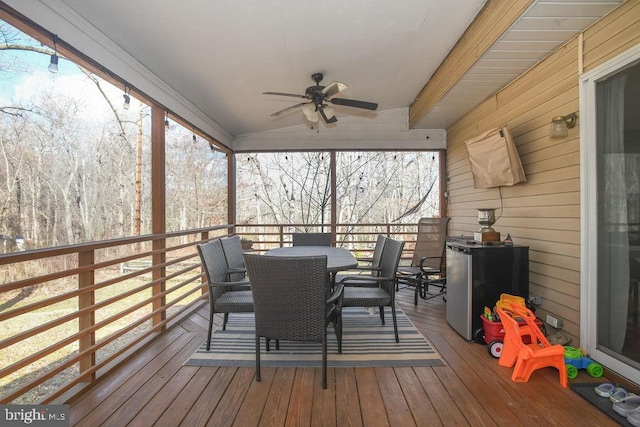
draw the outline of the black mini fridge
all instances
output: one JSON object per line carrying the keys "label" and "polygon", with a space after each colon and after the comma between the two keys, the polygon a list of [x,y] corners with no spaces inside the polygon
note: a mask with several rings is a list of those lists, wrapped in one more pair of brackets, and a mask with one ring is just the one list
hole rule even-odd
{"label": "black mini fridge", "polygon": [[503,292],[504,293],[528,298],[529,288],[529,255],[527,246],[485,245],[473,242],[472,238],[460,238],[447,241],[446,266],[447,281],[446,312],[447,322],[461,335],[468,340],[478,340],[482,338],[482,323],[481,316],[485,306],[493,308]]}

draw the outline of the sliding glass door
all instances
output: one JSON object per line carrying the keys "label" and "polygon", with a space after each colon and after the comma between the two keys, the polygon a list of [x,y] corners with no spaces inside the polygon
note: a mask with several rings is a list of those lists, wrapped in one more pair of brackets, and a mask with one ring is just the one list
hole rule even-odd
{"label": "sliding glass door", "polygon": [[583,130],[583,157],[589,164],[583,166],[584,215],[583,264],[583,297],[589,306],[583,312],[583,340],[594,357],[620,373],[636,381],[640,378],[640,321],[639,317],[640,291],[640,60],[631,57],[608,68],[603,68],[601,75],[593,74],[587,86],[583,85],[584,105],[588,122]]}

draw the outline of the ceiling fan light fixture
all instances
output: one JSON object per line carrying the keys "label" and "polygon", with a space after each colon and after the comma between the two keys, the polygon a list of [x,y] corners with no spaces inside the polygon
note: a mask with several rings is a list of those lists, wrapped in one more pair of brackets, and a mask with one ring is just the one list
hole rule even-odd
{"label": "ceiling fan light fixture", "polygon": [[315,110],[315,106],[312,104],[307,104],[302,107],[302,109],[303,113],[308,116],[308,115],[312,114]]}
{"label": "ceiling fan light fixture", "polygon": [[307,120],[308,120],[311,122],[315,123],[319,121],[319,116],[317,110],[309,115],[306,115]]}
{"label": "ceiling fan light fixture", "polygon": [[331,107],[326,106],[322,108],[327,118],[332,118],[335,114],[335,109]]}
{"label": "ceiling fan light fixture", "polygon": [[318,122],[319,118],[318,116],[318,112],[316,110],[315,105],[311,104],[306,104],[302,109],[302,110],[306,117],[310,122]]}

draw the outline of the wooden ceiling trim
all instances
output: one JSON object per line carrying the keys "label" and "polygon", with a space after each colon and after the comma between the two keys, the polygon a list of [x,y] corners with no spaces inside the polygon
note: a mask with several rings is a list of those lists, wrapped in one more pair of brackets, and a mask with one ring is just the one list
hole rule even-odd
{"label": "wooden ceiling trim", "polygon": [[409,114],[409,124],[410,128],[417,124],[473,65],[512,25],[530,6],[535,0],[489,0],[481,11],[422,90],[410,107]]}

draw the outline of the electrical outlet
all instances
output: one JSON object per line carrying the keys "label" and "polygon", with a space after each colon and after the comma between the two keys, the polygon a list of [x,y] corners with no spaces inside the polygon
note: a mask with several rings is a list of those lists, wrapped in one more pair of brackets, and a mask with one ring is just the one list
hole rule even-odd
{"label": "electrical outlet", "polygon": [[562,320],[558,318],[552,316],[548,314],[546,318],[546,323],[553,327],[557,329],[561,329],[562,327]]}

